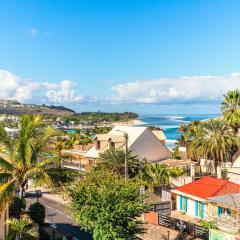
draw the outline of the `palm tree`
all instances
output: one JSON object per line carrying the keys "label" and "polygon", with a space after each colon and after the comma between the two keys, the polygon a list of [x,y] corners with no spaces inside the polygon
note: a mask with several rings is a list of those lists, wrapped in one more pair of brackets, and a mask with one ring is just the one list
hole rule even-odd
{"label": "palm tree", "polygon": [[238,145],[237,144],[237,140],[230,128],[230,127],[220,120],[216,119],[212,119],[208,121],[201,124],[201,132],[199,132],[193,140],[190,145],[190,154],[189,152],[190,157],[195,156],[199,158],[203,158],[212,160],[215,168],[215,174],[217,170],[217,166],[228,159],[234,146]]}
{"label": "palm tree", "polygon": [[14,140],[10,139],[2,126],[0,126],[0,137],[1,141],[0,158],[0,211],[6,201],[11,201],[17,189],[19,189],[19,198],[22,199],[24,191],[29,179],[33,179],[37,181],[36,183],[40,185],[43,184],[50,184],[51,180],[46,172],[46,167],[52,160],[50,157],[44,156],[44,147],[45,149],[54,133],[54,130],[50,128],[42,128],[41,124],[42,120],[41,116],[37,115],[30,116],[29,114],[21,117],[19,136]]}
{"label": "palm tree", "polygon": [[53,154],[55,157],[55,161],[56,167],[61,168],[62,152],[62,150],[70,148],[70,146],[69,141],[62,137],[58,137],[54,140],[52,148],[53,152]]}
{"label": "palm tree", "polygon": [[233,91],[229,91],[225,96],[224,94],[224,100],[222,104],[222,113],[224,118],[226,122],[230,124],[230,125],[233,129],[234,133],[237,134],[240,126],[240,90],[231,90]]}
{"label": "palm tree", "polygon": [[194,120],[196,121],[193,121],[189,124],[184,124],[180,125],[178,130],[182,133],[180,138],[179,139],[180,143],[184,143],[187,146],[190,141],[198,134],[200,125],[200,121]]}
{"label": "palm tree", "polygon": [[9,233],[7,237],[7,240],[20,240],[33,239],[37,239],[39,236],[37,229],[37,227],[29,218],[25,217],[24,217],[21,219],[11,218],[6,221],[6,225],[7,223],[9,227]]}
{"label": "palm tree", "polygon": [[149,177],[148,180],[150,184],[151,187],[168,186],[170,182],[170,177],[174,177],[181,176],[185,174],[185,170],[182,168],[173,167],[171,168],[168,167],[164,164],[158,163],[154,163],[156,164],[150,164],[147,166],[147,170],[146,172]]}
{"label": "palm tree", "polygon": [[[117,175],[122,176],[125,174],[125,151],[121,149],[110,149],[105,151],[99,155],[99,160],[98,167],[103,167],[107,169],[116,173]],[[146,161],[145,160],[141,160],[130,150],[129,149],[128,156],[128,167],[129,177],[133,177],[137,175],[140,171],[144,169],[144,166]]]}

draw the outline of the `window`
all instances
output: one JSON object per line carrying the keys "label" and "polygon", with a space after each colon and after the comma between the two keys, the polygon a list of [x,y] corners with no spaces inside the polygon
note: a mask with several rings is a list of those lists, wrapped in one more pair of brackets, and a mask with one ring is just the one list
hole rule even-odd
{"label": "window", "polygon": [[101,144],[99,140],[97,140],[95,144],[96,150],[100,150]]}
{"label": "window", "polygon": [[181,196],[180,194],[180,210],[186,213],[187,212],[187,208],[188,198],[184,196]]}
{"label": "window", "polygon": [[109,149],[114,149],[115,147],[115,143],[114,142],[110,140],[109,143]]}
{"label": "window", "polygon": [[231,214],[231,210],[228,208],[226,208],[218,206],[217,209],[217,213],[218,217],[222,215],[223,214],[231,215],[229,214]]}
{"label": "window", "polygon": [[203,218],[204,216],[204,203],[200,202],[196,200],[195,203],[195,216],[198,217]]}

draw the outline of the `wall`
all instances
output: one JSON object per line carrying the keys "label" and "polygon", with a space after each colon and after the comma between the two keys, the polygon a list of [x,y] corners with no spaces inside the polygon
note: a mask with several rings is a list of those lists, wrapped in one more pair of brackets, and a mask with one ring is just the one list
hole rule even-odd
{"label": "wall", "polygon": [[229,168],[228,171],[227,176],[229,179],[231,181],[235,183],[240,184],[240,169],[238,168]]}
{"label": "wall", "polygon": [[240,168],[240,155],[233,163],[233,167],[235,168],[237,168],[235,167]]}
{"label": "wall", "polygon": [[158,213],[154,212],[149,212],[144,214],[145,220],[146,222],[151,224],[158,225]]}
{"label": "wall", "polygon": [[[198,218],[195,215],[195,200],[190,198],[188,198],[187,212],[186,213],[187,215],[192,217],[194,218]],[[204,205],[204,219],[207,219],[208,217],[208,207],[205,203]],[[181,212],[180,207],[180,197],[181,196],[177,195],[177,210]]]}
{"label": "wall", "polygon": [[176,186],[177,187],[179,187],[189,183],[193,182],[193,178],[190,176],[181,176],[177,177],[170,177],[170,183]]}
{"label": "wall", "polygon": [[209,240],[234,240],[236,239],[234,235],[224,232],[216,230],[217,229],[210,229]]}

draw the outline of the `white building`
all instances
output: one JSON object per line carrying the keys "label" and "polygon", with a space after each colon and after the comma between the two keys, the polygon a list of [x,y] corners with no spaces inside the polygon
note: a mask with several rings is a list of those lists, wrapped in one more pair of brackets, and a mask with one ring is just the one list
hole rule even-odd
{"label": "white building", "polygon": [[84,155],[87,157],[93,159],[98,158],[100,153],[101,153],[108,149],[113,148],[120,148],[118,149],[124,148],[125,142],[124,133],[127,134],[128,140],[128,148],[134,152],[140,159],[145,159],[149,162],[158,162],[167,159],[171,158],[171,153],[169,149],[165,145],[165,140],[166,138],[163,132],[159,133],[150,131],[147,127],[127,126],[116,126],[107,134],[102,134],[96,135],[95,139],[95,143],[93,147]]}
{"label": "white building", "polygon": [[14,129],[6,127],[4,128],[10,138],[13,139],[17,137],[18,133],[18,129]]}

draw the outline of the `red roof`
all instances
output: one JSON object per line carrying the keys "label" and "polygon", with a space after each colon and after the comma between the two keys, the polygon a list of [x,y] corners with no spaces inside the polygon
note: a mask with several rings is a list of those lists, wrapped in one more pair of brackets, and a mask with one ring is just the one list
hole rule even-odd
{"label": "red roof", "polygon": [[175,189],[178,191],[191,195],[201,198],[206,199],[210,197],[218,196],[220,195],[224,195],[236,193],[240,193],[240,185],[223,179],[219,179],[211,177],[204,177],[204,178],[177,188]]}

